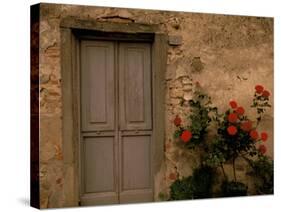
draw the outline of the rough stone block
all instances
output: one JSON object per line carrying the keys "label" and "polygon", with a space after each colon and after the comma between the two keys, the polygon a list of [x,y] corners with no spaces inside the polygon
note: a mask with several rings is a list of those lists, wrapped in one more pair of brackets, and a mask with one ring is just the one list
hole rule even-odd
{"label": "rough stone block", "polygon": [[175,89],[171,89],[170,92],[170,97],[173,98],[181,98],[183,95],[184,94],[182,89],[178,89],[174,88]]}
{"label": "rough stone block", "polygon": [[176,79],[178,79],[178,78],[187,76],[187,72],[186,69],[180,66],[176,69]]}
{"label": "rough stone block", "polygon": [[177,46],[182,45],[183,41],[182,36],[178,35],[170,35],[169,38],[169,44],[173,46]]}

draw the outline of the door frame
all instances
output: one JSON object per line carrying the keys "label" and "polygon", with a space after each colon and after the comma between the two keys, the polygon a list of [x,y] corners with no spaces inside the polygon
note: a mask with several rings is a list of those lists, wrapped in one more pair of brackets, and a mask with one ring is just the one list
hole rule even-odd
{"label": "door frame", "polygon": [[[165,78],[167,59],[167,35],[161,31],[159,25],[153,25],[134,23],[101,22],[94,20],[83,20],[70,17],[62,19],[60,26],[61,38],[61,56],[62,102],[62,138],[63,142],[62,146],[63,156],[64,182],[64,191],[65,201],[64,206],[75,206],[79,205],[80,199],[80,146],[80,81],[79,58],[79,40],[86,38],[108,40],[115,40],[130,41],[134,42],[143,41],[151,42],[152,88],[152,111],[153,123],[152,146],[152,173],[154,180],[156,175],[159,171],[164,158],[165,122]],[[154,181],[153,183],[153,192],[154,190]],[[154,198],[156,197],[154,192]]]}

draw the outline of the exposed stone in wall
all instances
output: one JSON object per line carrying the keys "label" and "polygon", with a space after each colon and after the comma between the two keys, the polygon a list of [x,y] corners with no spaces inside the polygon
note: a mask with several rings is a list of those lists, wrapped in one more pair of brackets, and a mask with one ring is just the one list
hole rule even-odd
{"label": "exposed stone in wall", "polygon": [[200,61],[200,57],[194,57],[192,60],[191,67],[193,72],[201,72],[203,70],[204,66],[201,60]]}
{"label": "exposed stone in wall", "polygon": [[[193,168],[198,165],[197,152],[184,152],[173,138],[174,127],[173,120],[177,114],[183,117],[189,111],[187,106],[180,106],[181,100],[188,100],[192,98],[192,81],[198,81],[202,87],[212,98],[214,104],[222,111],[227,108],[227,102],[231,99],[236,99],[240,105],[244,106],[250,116],[254,116],[254,111],[249,107],[252,99],[254,84],[262,84],[273,93],[273,20],[268,18],[247,17],[203,14],[146,10],[132,10],[112,8],[78,6],[70,5],[63,5],[41,4],[40,39],[40,112],[41,116],[40,147],[40,180],[41,208],[64,206],[65,195],[69,195],[64,187],[64,176],[73,178],[75,168],[70,165],[64,175],[62,149],[62,128],[61,124],[62,112],[60,48],[60,22],[62,18],[71,16],[83,19],[93,19],[101,21],[120,22],[130,22],[150,24],[160,24],[160,30],[172,36],[176,35],[182,38],[181,45],[168,46],[167,70],[165,74],[166,83],[165,108],[165,158],[159,172],[155,177],[155,199],[159,200],[158,194],[162,192],[168,194],[170,185],[176,178],[190,175]],[[269,112],[264,115],[265,121],[259,127],[269,133],[269,139],[267,143],[269,156],[273,154],[273,113]],[[238,161],[237,165],[239,169],[237,176],[242,180],[247,180],[248,175],[244,165]],[[226,167],[227,172],[232,172],[231,167]],[[248,179],[250,191],[252,184]]]}

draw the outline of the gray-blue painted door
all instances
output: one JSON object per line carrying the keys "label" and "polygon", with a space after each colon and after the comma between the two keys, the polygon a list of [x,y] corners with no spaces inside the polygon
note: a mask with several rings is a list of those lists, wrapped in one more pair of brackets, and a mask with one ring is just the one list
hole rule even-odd
{"label": "gray-blue painted door", "polygon": [[152,110],[151,47],[149,43],[116,42],[110,41],[103,41],[83,40],[80,45],[81,95],[81,144],[80,142],[81,178],[80,187],[81,193],[80,197],[82,205],[106,204],[119,203],[153,201],[152,158],[151,159],[152,135]]}

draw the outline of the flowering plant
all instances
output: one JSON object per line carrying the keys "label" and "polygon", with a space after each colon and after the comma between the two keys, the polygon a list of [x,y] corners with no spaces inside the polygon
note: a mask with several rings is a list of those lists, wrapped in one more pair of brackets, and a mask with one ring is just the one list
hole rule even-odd
{"label": "flowering plant", "polygon": [[[177,115],[174,120],[174,123],[177,128],[174,135],[177,138],[188,146],[194,147],[197,145],[203,147],[204,151],[202,163],[203,165],[215,168],[220,167],[222,171],[225,180],[222,185],[222,190],[226,191],[225,196],[243,195],[247,193],[247,188],[242,182],[237,182],[235,161],[239,157],[243,158],[252,165],[255,157],[264,158],[267,150],[265,143],[268,139],[268,134],[264,131],[259,132],[258,127],[262,119],[262,114],[270,107],[269,100],[270,92],[265,89],[262,85],[256,85],[255,88],[254,96],[251,107],[256,109],[257,115],[256,120],[251,120],[247,115],[245,109],[234,100],[229,101],[229,108],[223,113],[218,113],[217,107],[212,106],[211,98],[205,94],[204,95],[200,89],[194,92],[194,98],[188,102],[191,109],[191,112],[188,117],[190,121],[190,125],[186,126],[182,126],[182,119]],[[216,124],[216,134],[214,138],[211,142],[206,142],[207,129],[213,120]],[[232,163],[233,171],[233,181],[228,182],[228,178],[223,165],[230,162]],[[236,191],[231,193],[231,189]],[[241,191],[239,194],[239,188]]]}
{"label": "flowering plant", "polygon": [[198,83],[196,85],[193,98],[187,102],[191,109],[191,113],[188,116],[188,120],[191,124],[187,126],[182,126],[182,119],[177,115],[174,120],[174,124],[177,128],[174,134],[174,138],[179,138],[183,142],[184,142],[187,147],[193,148],[197,145],[203,144],[205,140],[204,136],[207,134],[207,129],[211,123],[213,114],[217,114],[217,107],[213,107],[211,104],[211,98],[207,94],[203,93]]}
{"label": "flowering plant", "polygon": [[[229,102],[230,108],[223,114],[222,118],[216,119],[218,124],[217,135],[216,139],[213,142],[208,157],[211,158],[221,158],[218,161],[223,169],[222,163],[231,160],[233,164],[233,169],[234,179],[236,182],[235,163],[236,158],[240,156],[244,158],[248,156],[263,155],[266,151],[266,146],[262,143],[267,141],[269,135],[265,132],[258,133],[257,128],[261,120],[262,115],[265,111],[267,107],[272,107],[269,103],[269,92],[263,89],[263,86],[257,85],[255,88],[256,90],[254,95],[252,107],[256,108],[258,116],[256,124],[247,116],[243,107],[238,105],[236,101],[233,100]],[[210,160],[206,160],[210,164],[214,161]],[[217,153],[220,157],[215,157]],[[257,143],[259,145],[257,148]]]}

